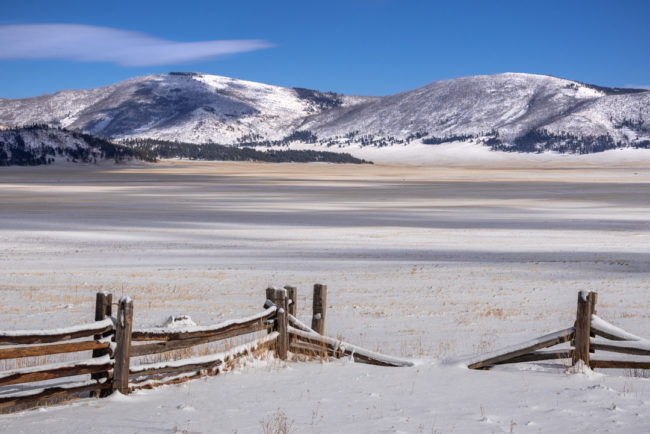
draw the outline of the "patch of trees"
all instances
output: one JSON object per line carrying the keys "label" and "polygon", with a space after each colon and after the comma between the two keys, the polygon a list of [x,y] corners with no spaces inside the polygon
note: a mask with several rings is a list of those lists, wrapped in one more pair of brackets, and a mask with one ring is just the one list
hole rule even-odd
{"label": "patch of trees", "polygon": [[499,148],[502,144],[501,140],[497,137],[490,137],[483,141],[483,143],[489,147],[494,150],[499,150]]}
{"label": "patch of trees", "polygon": [[289,143],[294,141],[298,141],[304,143],[316,143],[318,139],[317,136],[310,131],[306,130],[298,130],[287,136],[283,140],[283,142]]}
{"label": "patch of trees", "polygon": [[638,149],[650,149],[650,140],[643,140],[633,144],[634,147]]}
{"label": "patch of trees", "polygon": [[421,131],[411,134],[409,134],[405,139],[406,143],[410,143],[412,140],[416,140],[427,136],[429,135],[429,133],[425,131]]}
{"label": "patch of trees", "polygon": [[501,151],[514,152],[541,153],[545,151],[554,151],[562,153],[571,153],[584,154],[601,152],[612,149],[623,147],[623,144],[614,140],[610,135],[586,136],[580,136],[565,132],[557,133],[550,132],[544,129],[536,129],[530,131],[523,135],[516,138],[510,143],[506,143],[500,140],[498,135],[482,142],[492,149]]}
{"label": "patch of trees", "polygon": [[435,145],[457,141],[463,141],[470,140],[476,137],[473,135],[450,135],[452,136],[440,137],[436,137],[434,136],[428,137],[422,140],[423,144],[431,145]]}
{"label": "patch of trees", "polygon": [[607,87],[601,86],[585,83],[580,83],[587,87],[603,92],[607,95],[615,95],[632,94],[645,92],[649,91],[647,89],[627,88]]}
{"label": "patch of trees", "polygon": [[299,98],[307,100],[315,104],[319,109],[324,110],[341,106],[343,103],[342,95],[332,92],[323,92],[315,90],[302,88],[293,88]]}
{"label": "patch of trees", "polygon": [[263,140],[262,136],[258,134],[254,134],[243,136],[237,139],[236,144],[240,146],[257,147],[270,147],[285,146],[293,142],[298,141],[304,143],[315,143],[318,141],[318,137],[308,130],[297,130],[280,140]]}
{"label": "patch of trees", "polygon": [[[61,128],[55,128],[44,125],[35,124],[23,127],[8,129],[0,132],[0,166],[9,166],[13,165],[32,166],[50,164],[54,162],[56,157],[63,157],[72,162],[95,163],[99,159],[111,159],[117,162],[133,159],[153,160],[152,159],[134,150],[91,135]],[[40,143],[30,146],[25,143],[25,137],[29,134],[32,138],[38,138]],[[66,146],[66,139],[76,139],[74,146]]]}
{"label": "patch of trees", "polygon": [[[197,160],[286,162],[321,162],[367,164],[373,163],[353,157],[347,153],[340,153],[305,150],[269,150],[265,152],[257,150],[252,146],[244,146],[246,142],[241,143],[237,146],[227,146],[216,144],[199,144],[149,139],[131,139],[118,144],[102,138],[88,134],[45,125],[32,125],[0,131],[0,166],[19,165],[39,165],[50,164],[55,161],[55,157],[63,157],[72,162],[95,163],[100,159],[111,159],[117,162],[136,158],[147,161],[154,161],[158,158],[183,158]],[[300,141],[304,143],[316,143],[317,137],[309,131],[296,131],[283,139],[276,141],[260,141],[252,142],[257,146],[285,145],[294,141]],[[39,140],[41,144],[28,146],[25,142],[25,138],[28,133],[31,140]],[[251,138],[256,139],[261,136]]]}
{"label": "patch of trees", "polygon": [[421,137],[429,133],[418,133],[409,136],[405,139],[399,139],[392,136],[376,136],[369,134],[360,135],[358,131],[353,131],[344,135],[343,137],[337,136],[326,139],[320,140],[319,143],[328,147],[338,146],[339,147],[348,146],[354,144],[358,144],[364,147],[375,147],[379,148],[394,145],[405,145],[418,135]]}
{"label": "patch of trees", "polygon": [[[578,90],[579,86],[577,85],[579,84],[597,91],[602,92],[606,95],[616,95],[629,94],[640,93],[648,91],[647,89],[629,88],[608,87],[592,84],[576,81],[578,82],[566,84],[564,88]],[[560,77],[550,75],[547,76],[563,79]]]}
{"label": "patch of trees", "polygon": [[131,139],[123,142],[126,145],[141,153],[160,158],[176,158],[196,160],[233,161],[289,162],[325,162],[336,163],[373,164],[367,161],[355,158],[349,154],[308,150],[277,150],[259,151],[249,146],[226,146],[218,144],[197,144],[182,142],[151,139]]}
{"label": "patch of trees", "polygon": [[177,76],[190,76],[190,77],[194,76],[198,76],[202,75],[201,73],[193,72],[169,72],[168,75]]}
{"label": "patch of trees", "polygon": [[619,129],[626,127],[632,130],[637,131],[649,131],[644,125],[644,120],[640,118],[636,120],[632,119],[623,118],[623,120],[618,122],[613,122],[614,128]]}

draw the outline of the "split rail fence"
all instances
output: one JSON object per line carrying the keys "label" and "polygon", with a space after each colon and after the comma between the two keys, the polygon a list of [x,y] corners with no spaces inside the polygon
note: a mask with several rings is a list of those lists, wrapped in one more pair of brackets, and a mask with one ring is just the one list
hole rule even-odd
{"label": "split rail fence", "polygon": [[[191,326],[179,328],[161,328],[133,329],[133,302],[128,296],[118,300],[116,316],[112,316],[112,294],[99,292],[96,297],[95,321],[88,324],[49,330],[30,330],[0,331],[0,360],[14,360],[17,367],[24,358],[49,356],[68,353],[86,353],[92,351],[91,357],[69,362],[49,363],[0,371],[0,413],[12,412],[82,397],[105,397],[116,391],[127,394],[135,390],[182,382],[203,376],[216,375],[240,358],[259,350],[272,349],[280,359],[287,360],[289,352],[317,357],[335,357],[352,356],[356,361],[384,366],[411,366],[410,361],[380,354],[323,335],[326,315],[327,286],[315,284],[311,328],[296,318],[297,292],[296,287],[268,288],[263,311],[255,315],[210,326]],[[223,351],[159,362],[132,363],[136,359],[176,351],[176,355],[187,349],[244,335],[251,338],[245,343]]]}
{"label": "split rail fence", "polygon": [[[81,397],[105,397],[116,391],[127,394],[135,390],[173,384],[208,375],[216,375],[233,365],[237,359],[264,349],[273,349],[278,358],[286,360],[290,353],[311,358],[350,357],[359,362],[392,367],[412,366],[412,361],[380,354],[324,335],[327,301],[327,287],[316,283],[314,287],[311,326],[296,318],[297,291],[295,287],[267,288],[263,311],[250,317],[227,321],[211,326],[190,326],[179,328],[161,328],[133,329],[133,301],[125,296],[118,301],[116,315],[112,316],[112,294],[102,292],[96,296],[95,322],[87,324],[48,330],[0,331],[0,361],[13,360],[18,368],[0,371],[0,413],[11,412]],[[650,340],[631,334],[607,322],[596,315],[597,294],[581,292],[578,297],[577,315],[574,326],[492,353],[481,355],[466,362],[470,369],[488,369],[493,366],[503,364],[568,358],[574,364],[581,362],[592,368],[650,369]],[[245,335],[248,342],[220,352],[210,350],[202,356],[187,356],[183,351],[200,345],[213,343]],[[68,353],[85,353],[92,357],[73,361],[26,366],[19,361],[32,357],[46,357]],[[151,362],[146,359],[159,354],[172,354],[179,359]],[[564,344],[565,348],[552,348]]]}
{"label": "split rail fence", "polygon": [[[576,319],[573,326],[515,345],[493,352],[475,357],[465,362],[470,369],[488,369],[495,365],[536,361],[568,359],[573,366],[580,361],[590,368],[612,368],[638,370],[650,370],[650,340],[629,333],[597,316],[595,309],[598,293],[581,291],[578,295]],[[551,348],[570,342],[570,348]]]}

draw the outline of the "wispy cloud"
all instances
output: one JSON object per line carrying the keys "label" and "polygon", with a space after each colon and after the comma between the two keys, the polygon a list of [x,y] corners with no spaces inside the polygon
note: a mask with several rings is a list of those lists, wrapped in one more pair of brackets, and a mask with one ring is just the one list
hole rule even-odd
{"label": "wispy cloud", "polygon": [[176,42],[153,37],[139,32],[96,26],[72,24],[31,24],[0,26],[0,59],[56,59],[86,62],[110,62],[125,66],[147,66],[177,64],[212,59],[220,56],[268,48],[274,45],[262,40],[221,40],[190,42]]}

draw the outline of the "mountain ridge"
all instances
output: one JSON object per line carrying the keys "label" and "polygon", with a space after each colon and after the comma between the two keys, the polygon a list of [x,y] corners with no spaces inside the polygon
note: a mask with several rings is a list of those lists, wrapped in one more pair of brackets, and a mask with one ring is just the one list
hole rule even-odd
{"label": "mountain ridge", "polygon": [[[433,144],[449,138],[474,139],[494,148],[532,152],[555,149],[564,152],[590,152],[618,147],[645,145],[650,139],[650,91],[639,89],[609,88],[540,74],[512,73],[472,76],[436,81],[418,88],[383,97],[353,96],[301,88],[288,88],[226,77],[199,73],[172,72],[138,77],[100,88],[81,90],[67,90],[31,98],[0,100],[0,125],[20,125],[40,123],[73,129],[115,140],[142,138],[199,143],[217,143],[225,145],[287,143],[285,139],[298,132],[307,132],[322,146],[343,146],[356,143],[372,146],[409,143],[413,140],[427,140]],[[547,140],[523,147],[517,145],[523,138]],[[603,145],[593,146],[594,137],[607,137]],[[584,146],[574,145],[582,140],[589,142]]]}

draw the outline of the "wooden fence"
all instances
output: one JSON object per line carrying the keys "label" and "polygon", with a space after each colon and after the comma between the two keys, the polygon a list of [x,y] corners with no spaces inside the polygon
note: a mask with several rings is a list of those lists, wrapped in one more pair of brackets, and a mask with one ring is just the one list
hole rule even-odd
{"label": "wooden fence", "polygon": [[[61,329],[0,331],[0,360],[40,357],[66,353],[92,352],[91,357],[70,362],[51,363],[0,372],[0,413],[20,410],[81,397],[105,397],[116,391],[127,394],[135,390],[182,382],[204,376],[217,374],[241,357],[263,349],[273,349],[279,358],[285,360],[290,352],[302,355],[335,357],[352,356],[356,361],[385,366],[411,366],[411,362],[373,352],[323,335],[326,315],[326,285],[316,284],[314,288],[312,326],[308,326],[296,319],[297,291],[296,287],[268,288],[263,311],[247,318],[233,320],[210,326],[192,326],[181,328],[163,328],[133,329],[133,302],[128,296],[118,300],[116,316],[112,315],[112,295],[105,292],[98,293],[96,299],[95,322]],[[137,358],[172,352],[176,355],[190,348],[245,335],[249,338],[245,343],[223,351],[159,362],[133,363]],[[52,380],[66,378],[63,383]]]}
{"label": "wooden fence", "polygon": [[[0,360],[21,360],[25,358],[84,352],[92,357],[73,361],[52,363],[0,371],[0,412],[10,412],[80,397],[105,397],[115,391],[127,394],[135,390],[182,382],[204,376],[217,374],[241,357],[262,349],[273,349],[278,358],[286,360],[290,353],[312,357],[351,357],[358,362],[394,367],[413,366],[411,361],[377,353],[325,335],[327,286],[316,284],[314,288],[311,327],[296,318],[297,291],[295,287],[267,288],[263,311],[255,315],[210,326],[191,326],[180,328],[133,329],[133,302],[128,296],[118,300],[116,316],[112,315],[112,295],[104,292],[98,293],[96,298],[95,321],[88,324],[49,330],[0,331]],[[592,368],[650,369],[650,341],[626,332],[598,317],[595,310],[597,294],[581,292],[578,297],[577,317],[574,326],[498,351],[473,358],[466,363],[470,369],[488,369],[494,365],[555,359],[568,359],[575,365],[579,361]],[[245,335],[246,343],[219,352],[215,351],[199,356],[187,356],[184,350]],[[140,359],[171,352],[182,357],[175,360],[152,362]],[[569,348],[553,349],[552,347],[569,342],[573,345]],[[611,353],[624,354],[624,357],[612,357]]]}
{"label": "wooden fence", "polygon": [[[112,389],[111,374],[114,368],[115,338],[115,322],[110,316],[110,294],[97,293],[96,322],[65,328],[46,330],[30,330],[0,331],[0,360],[19,359],[28,357],[49,356],[59,354],[92,351],[92,357],[71,362],[52,363],[0,372],[0,412],[12,411],[36,405],[83,395],[104,396]],[[87,376],[90,373],[90,379],[80,380],[53,384],[52,380],[67,377]]]}
{"label": "wooden fence", "polygon": [[[488,369],[494,365],[535,361],[567,359],[573,366],[580,361],[591,368],[650,369],[650,340],[629,333],[609,323],[596,315],[597,292],[580,292],[578,296],[576,320],[573,326],[512,346],[491,353],[478,356],[466,361],[469,369]],[[568,342],[572,345],[568,348],[552,349],[556,346]]]}

